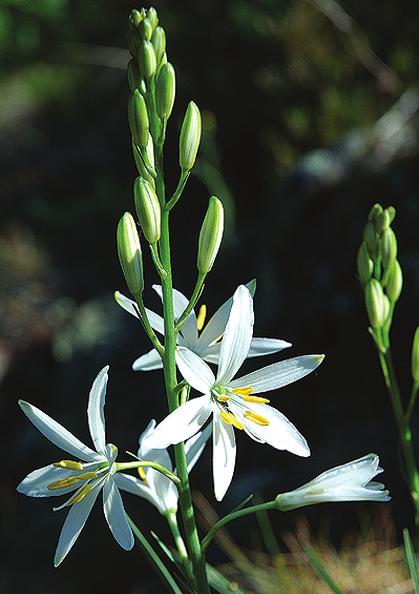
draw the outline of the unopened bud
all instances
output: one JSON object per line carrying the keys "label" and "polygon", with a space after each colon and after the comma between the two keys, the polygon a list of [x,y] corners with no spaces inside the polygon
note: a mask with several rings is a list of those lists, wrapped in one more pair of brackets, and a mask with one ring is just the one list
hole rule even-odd
{"label": "unopened bud", "polygon": [[396,259],[388,272],[388,277],[386,287],[386,292],[391,302],[395,303],[399,298],[402,289],[403,281],[402,271],[399,263]]}
{"label": "unopened bud", "polygon": [[165,32],[163,28],[159,26],[153,31],[152,35],[151,40],[154,50],[157,64],[159,64],[165,52],[166,46],[166,36]]}
{"label": "unopened bud", "polygon": [[132,58],[128,64],[127,72],[129,87],[132,93],[138,88],[140,87],[141,80],[141,76],[136,61]]}
{"label": "unopened bud", "polygon": [[369,280],[372,277],[374,265],[372,260],[369,255],[365,242],[362,242],[357,255],[357,268],[360,282],[364,286]]}
{"label": "unopened bud", "polygon": [[157,112],[161,119],[165,118],[167,120],[170,116],[174,104],[176,84],[175,72],[173,66],[169,63],[162,66],[157,79],[156,92],[156,102]]}
{"label": "unopened bud", "polygon": [[141,177],[137,177],[134,183],[134,201],[137,214],[145,237],[150,244],[154,244],[160,239],[161,225],[161,212],[159,200],[151,184]]}
{"label": "unopened bud", "polygon": [[181,169],[185,171],[191,170],[194,165],[201,138],[201,117],[199,109],[195,103],[192,100],[189,104],[184,118],[180,135],[179,148],[179,161]]}
{"label": "unopened bud", "polygon": [[131,54],[133,58],[137,59],[140,42],[140,39],[137,31],[131,30],[128,33],[128,47]]}
{"label": "unopened bud", "polygon": [[129,24],[133,29],[137,29],[138,28],[145,17],[145,12],[144,10],[140,11],[136,9],[132,9],[130,14],[129,17]]}
{"label": "unopened bud", "polygon": [[390,206],[386,208],[386,211],[388,216],[389,222],[389,226],[394,221],[396,214],[396,209],[392,206]]}
{"label": "unopened bud", "polygon": [[384,294],[380,283],[375,279],[370,279],[365,287],[365,302],[369,320],[373,329],[377,329],[381,327],[385,321],[386,307],[384,300]]}
{"label": "unopened bud", "polygon": [[137,88],[130,97],[128,105],[128,115],[129,125],[134,142],[141,147],[147,146],[149,135],[149,123],[147,109],[145,101],[139,90]]}
{"label": "unopened bud", "polygon": [[153,30],[157,27],[159,20],[157,11],[154,7],[150,7],[147,11],[147,17],[150,22],[152,26]]}
{"label": "unopened bud", "polygon": [[383,210],[382,206],[378,203],[374,204],[370,211],[368,216],[368,220],[374,223],[378,215],[380,215],[383,211]]}
{"label": "unopened bud", "polygon": [[388,210],[387,209],[378,214],[375,220],[375,227],[378,234],[382,233],[385,230],[390,226],[390,218]]}
{"label": "unopened bud", "polygon": [[388,269],[394,262],[397,256],[397,240],[395,234],[391,228],[386,228],[381,234],[379,238],[379,249],[382,260],[383,266]]}
{"label": "unopened bud", "polygon": [[146,40],[141,43],[138,50],[138,62],[140,71],[143,77],[147,80],[151,79],[154,75],[156,70],[156,57],[153,46],[151,42]]}
{"label": "unopened bud", "polygon": [[369,253],[372,258],[376,257],[378,246],[378,239],[374,224],[372,222],[368,222],[364,229],[363,238]]}
{"label": "unopened bud", "polygon": [[200,232],[198,245],[197,266],[199,273],[207,274],[212,268],[219,249],[222,238],[224,225],[224,211],[222,203],[217,197],[211,196],[206,214]]}
{"label": "unopened bud", "polygon": [[414,337],[412,348],[412,358],[411,362],[412,366],[412,375],[414,382],[419,383],[419,327],[417,327]]}
{"label": "unopened bud", "polygon": [[144,288],[143,270],[141,246],[135,221],[130,213],[126,212],[120,220],[117,229],[117,249],[120,262],[125,278],[128,287],[131,293],[135,296],[141,294]]}
{"label": "unopened bud", "polygon": [[151,38],[153,31],[152,25],[151,24],[148,18],[144,18],[146,19],[143,19],[138,28],[142,40],[147,40],[148,42]]}
{"label": "unopened bud", "polygon": [[[148,181],[154,186],[154,181],[152,177],[146,167],[143,159],[141,155],[141,149],[132,141],[132,147],[134,159],[137,169],[140,175]],[[146,148],[145,148],[148,160],[148,161],[154,169],[154,156],[153,141],[151,135],[149,135],[149,140]]]}

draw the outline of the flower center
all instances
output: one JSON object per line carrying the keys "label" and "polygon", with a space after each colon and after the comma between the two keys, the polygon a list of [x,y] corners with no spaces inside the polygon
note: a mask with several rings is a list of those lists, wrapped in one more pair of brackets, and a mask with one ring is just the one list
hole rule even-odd
{"label": "flower center", "polygon": [[229,405],[229,401],[244,409],[243,418],[260,426],[267,426],[271,423],[265,417],[253,411],[247,409],[244,403],[268,404],[271,401],[268,399],[252,395],[253,390],[252,386],[245,386],[231,389],[230,387],[216,386],[212,391],[214,401],[218,404],[220,416],[225,423],[232,425],[238,429],[244,429],[243,423],[238,419],[236,414],[231,409]]}

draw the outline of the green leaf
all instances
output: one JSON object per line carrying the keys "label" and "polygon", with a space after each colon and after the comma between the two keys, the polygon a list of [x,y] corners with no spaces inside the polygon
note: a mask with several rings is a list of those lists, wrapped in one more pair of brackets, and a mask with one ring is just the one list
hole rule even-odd
{"label": "green leaf", "polygon": [[311,546],[305,545],[303,549],[305,553],[308,557],[310,561],[312,567],[317,574],[329,588],[334,594],[344,594],[342,590],[336,584]]}
{"label": "green leaf", "polygon": [[248,594],[248,590],[241,589],[237,583],[227,578],[214,567],[207,563],[206,567],[208,579],[210,586],[216,590],[220,594]]}
{"label": "green leaf", "polygon": [[415,589],[415,594],[419,594],[419,570],[415,552],[413,546],[408,529],[406,527],[403,531],[403,538],[405,550],[406,559],[409,570],[410,575]]}

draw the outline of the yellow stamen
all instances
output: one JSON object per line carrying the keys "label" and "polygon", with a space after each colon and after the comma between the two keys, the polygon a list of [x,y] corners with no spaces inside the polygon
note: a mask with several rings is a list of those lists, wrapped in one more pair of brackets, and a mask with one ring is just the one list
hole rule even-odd
{"label": "yellow stamen", "polygon": [[79,462],[78,462],[71,460],[62,460],[53,464],[55,467],[68,469],[71,470],[83,470],[83,465]]}
{"label": "yellow stamen", "polygon": [[229,396],[226,394],[219,394],[217,397],[217,399],[219,402],[224,403],[228,401],[229,400]]}
{"label": "yellow stamen", "polygon": [[68,507],[74,505],[78,503],[83,499],[84,499],[91,489],[91,485],[90,484],[86,484],[81,490],[78,494],[76,494],[74,498],[68,503]]}
{"label": "yellow stamen", "polygon": [[97,478],[97,474],[94,472],[87,472],[83,473],[74,477],[75,478],[82,481],[86,481],[92,479]]}
{"label": "yellow stamen", "polygon": [[207,312],[206,304],[202,304],[200,308],[197,318],[197,327],[198,331],[201,331],[205,323],[206,316]]}
{"label": "yellow stamen", "polygon": [[146,475],[145,471],[143,467],[138,467],[137,470],[139,476],[144,483],[147,483]]}
{"label": "yellow stamen", "polygon": [[266,404],[270,402],[270,400],[262,397],[253,396],[249,395],[242,395],[242,399],[247,402],[256,403]]}
{"label": "yellow stamen", "polygon": [[78,479],[75,477],[70,477],[65,479],[53,482],[47,485],[48,490],[54,490],[68,487],[73,485],[77,483]]}
{"label": "yellow stamen", "polygon": [[229,413],[223,410],[220,411],[220,416],[225,423],[228,424],[232,424],[232,421]]}
{"label": "yellow stamen", "polygon": [[222,410],[221,409],[220,414],[220,415],[223,421],[227,424],[232,425],[238,429],[243,430],[244,427],[233,413]]}
{"label": "yellow stamen", "polygon": [[251,411],[246,411],[243,416],[247,419],[250,420],[256,424],[262,426],[268,426],[270,423],[266,418]]}
{"label": "yellow stamen", "polygon": [[233,389],[233,393],[234,393],[241,396],[246,396],[250,395],[253,391],[253,388],[250,386],[246,386],[248,387],[242,387]]}

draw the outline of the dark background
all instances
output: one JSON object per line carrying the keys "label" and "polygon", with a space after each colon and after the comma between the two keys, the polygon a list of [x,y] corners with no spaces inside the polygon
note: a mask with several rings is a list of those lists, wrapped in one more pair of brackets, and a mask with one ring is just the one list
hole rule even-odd
{"label": "dark background", "polygon": [[[216,505],[211,490],[210,447],[192,477],[193,489],[203,491],[219,514],[226,513],[251,491],[268,498],[293,488],[327,468],[373,451],[379,453],[393,499],[390,505],[396,527],[412,526],[412,510],[400,470],[395,425],[367,325],[362,296],[356,277],[355,256],[370,207],[377,201],[397,207],[394,229],[399,239],[399,257],[404,273],[404,290],[396,310],[393,333],[394,355],[404,394],[408,395],[411,339],[418,321],[419,267],[418,222],[418,26],[417,1],[407,0],[401,5],[348,1],[341,5],[352,17],[325,1],[283,0],[155,2],[168,37],[168,54],[177,74],[177,98],[169,126],[166,156],[168,188],[176,185],[178,132],[188,100],[195,100],[203,112],[204,132],[199,164],[173,217],[174,285],[189,295],[194,285],[196,240],[211,192],[224,200],[228,222],[224,244],[207,284],[205,299],[210,313],[232,294],[237,285],[257,277],[255,335],[286,338],[295,346],[281,356],[326,352],[327,358],[316,374],[273,395],[272,401],[308,437],[312,458],[302,459],[256,444],[240,434],[237,469],[233,483],[223,503]],[[160,373],[132,373],[131,362],[149,347],[139,325],[113,303],[113,290],[126,291],[115,253],[115,226],[122,212],[132,208],[132,183],[136,174],[131,155],[126,113],[126,22],[132,2],[80,0],[1,0],[0,5],[0,190],[1,204],[0,235],[0,347],[2,444],[7,470],[1,473],[2,567],[0,589],[7,594],[114,592],[138,594],[161,591],[153,572],[136,552],[124,553],[111,538],[98,505],[75,547],[60,569],[52,569],[52,559],[64,512],[53,514],[51,500],[35,500],[15,494],[15,485],[30,471],[61,456],[26,420],[15,402],[20,396],[40,407],[80,437],[88,440],[85,412],[90,384],[101,366],[111,363],[107,405],[108,440],[130,451],[151,416],[162,419],[166,408]],[[347,533],[368,530],[380,506],[354,504],[316,507],[303,512],[313,529],[323,531],[337,546]],[[126,506],[145,532],[152,528],[166,537],[164,522],[149,504],[126,495]],[[233,538],[244,548],[259,546],[256,523],[250,519],[232,527]],[[292,528],[301,511],[271,517],[276,534]],[[161,307],[150,286],[158,280],[147,261],[145,297],[150,308]],[[223,562],[223,555],[214,547],[211,562]],[[245,364],[249,370],[278,358]]]}

